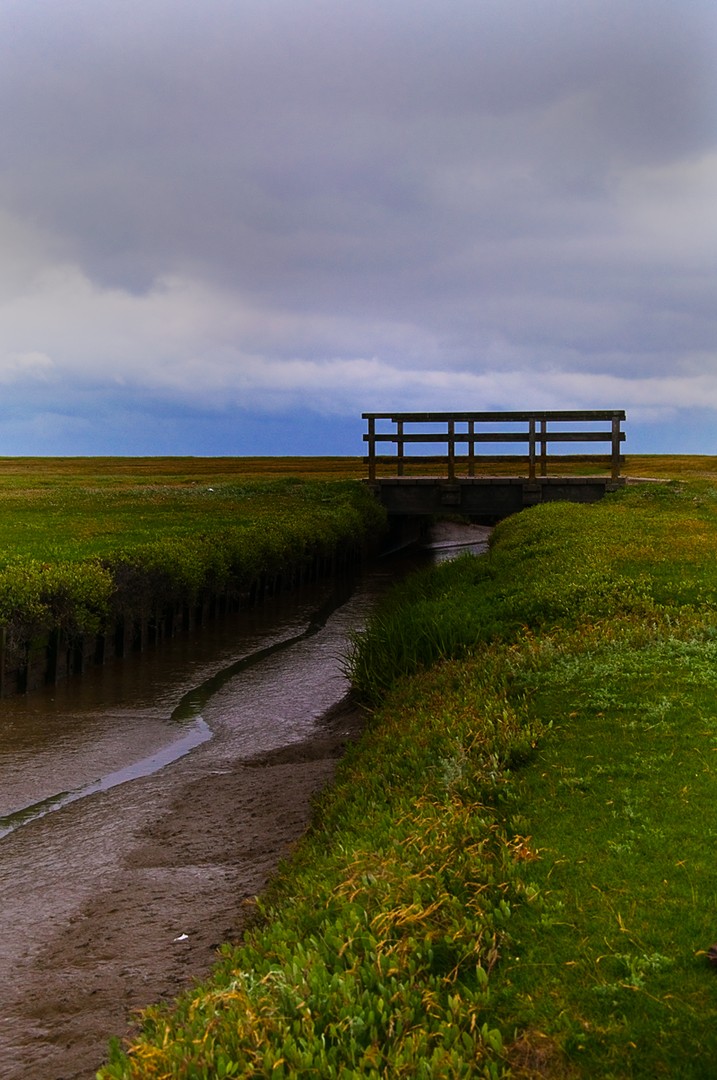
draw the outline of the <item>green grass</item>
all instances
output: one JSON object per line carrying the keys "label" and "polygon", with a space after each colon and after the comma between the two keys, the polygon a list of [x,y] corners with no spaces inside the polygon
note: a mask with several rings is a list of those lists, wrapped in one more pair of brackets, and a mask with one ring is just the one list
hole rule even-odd
{"label": "green grass", "polygon": [[[142,1034],[125,1053],[116,1046],[103,1078],[252,1076],[381,1077],[711,1077],[717,1048],[717,984],[704,952],[717,939],[714,795],[717,741],[717,489],[705,475],[694,481],[631,488],[590,507],[549,503],[502,523],[487,559],[463,559],[406,582],[374,619],[349,658],[358,687],[375,709],[365,736],[343,761],[337,782],[318,804],[313,828],[260,905],[257,926],[240,945],[225,948],[213,976],[171,1005],[147,1010]],[[681,476],[700,466],[678,461]]]}
{"label": "green grass", "polygon": [[141,615],[165,603],[190,602],[208,590],[245,590],[259,573],[274,575],[341,547],[360,546],[382,528],[382,515],[371,495],[352,476],[358,469],[353,459],[126,459],[0,459],[0,618],[9,648],[21,650],[25,641],[57,629],[70,636],[100,630],[121,615]]}
{"label": "green grass", "polygon": [[548,505],[505,523],[497,532],[491,557],[478,567],[467,560],[415,580],[399,592],[396,606],[378,614],[354,655],[354,666],[365,695],[378,701],[398,674],[406,678],[452,655],[464,656],[464,671],[477,663],[475,642],[503,643],[512,702],[522,700],[533,725],[544,731],[530,764],[512,770],[494,805],[505,833],[519,843],[520,880],[531,900],[514,908],[509,951],[491,985],[495,998],[485,1017],[500,1028],[507,1048],[504,1063],[514,1076],[705,1077],[714,1075],[717,987],[704,953],[716,939],[717,874],[712,843],[717,832],[714,800],[717,760],[717,491],[709,481],[628,489],[594,507]]}
{"label": "green grass", "polygon": [[361,464],[353,459],[251,458],[88,458],[10,459],[0,459],[0,564],[18,556],[42,559],[81,559],[106,556],[118,548],[167,536],[186,536],[196,532],[210,519],[219,527],[252,523],[269,515],[289,512],[298,489],[307,484],[360,478]]}
{"label": "green grass", "polygon": [[541,743],[535,760],[514,777],[510,799],[536,858],[526,863],[522,879],[536,898],[517,912],[512,929],[511,954],[495,1004],[496,1013],[524,1033],[524,1049],[550,1036],[585,1076],[704,1077],[713,1075],[717,994],[714,972],[705,964],[705,951],[717,938],[717,891],[715,789],[717,782],[717,643],[710,634],[689,641],[662,640],[637,648],[621,643],[583,654],[556,658],[525,682],[534,696],[530,708],[554,729]]}

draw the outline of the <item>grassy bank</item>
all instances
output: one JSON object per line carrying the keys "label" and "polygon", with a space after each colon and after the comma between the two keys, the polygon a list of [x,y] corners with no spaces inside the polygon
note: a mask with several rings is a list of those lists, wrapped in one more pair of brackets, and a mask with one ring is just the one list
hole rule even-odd
{"label": "grassy bank", "polygon": [[357,644],[352,661],[355,683],[374,709],[365,737],[343,763],[337,784],[321,799],[312,831],[258,906],[260,919],[242,945],[225,949],[213,977],[170,1007],[149,1009],[129,1054],[116,1049],[102,1077],[342,1076],[484,1077],[706,1077],[714,1075],[717,985],[705,952],[717,939],[717,872],[712,853],[717,733],[717,487],[705,480],[633,487],[592,506],[549,504],[514,517],[497,528],[490,556],[442,566],[403,585]]}
{"label": "grassy bank", "polygon": [[9,649],[47,631],[58,630],[68,636],[95,632],[121,615],[125,617],[171,602],[190,602],[207,590],[244,590],[259,573],[273,575],[344,546],[360,545],[381,528],[380,514],[370,495],[356,481],[345,478],[354,470],[339,459],[281,460],[281,466],[271,459],[6,459],[0,460],[0,619]]}

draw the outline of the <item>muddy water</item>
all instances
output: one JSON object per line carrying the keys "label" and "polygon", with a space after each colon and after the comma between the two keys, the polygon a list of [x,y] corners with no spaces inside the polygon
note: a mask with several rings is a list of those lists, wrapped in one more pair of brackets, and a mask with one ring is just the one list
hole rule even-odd
{"label": "muddy water", "polygon": [[[342,596],[324,588],[238,618],[228,618],[127,663],[109,664],[67,685],[1,703],[0,724],[0,1078],[10,1080],[31,1075],[37,1080],[91,1077],[103,1059],[109,1035],[125,1035],[133,1008],[175,994],[208,969],[220,943],[238,936],[250,915],[252,899],[305,827],[313,794],[330,779],[337,758],[360,726],[360,716],[340,706],[349,688],[342,667],[350,634],[361,627],[374,602],[400,571],[395,559],[382,564]],[[445,558],[484,538],[482,532],[466,536],[452,531],[434,537],[433,558]]]}

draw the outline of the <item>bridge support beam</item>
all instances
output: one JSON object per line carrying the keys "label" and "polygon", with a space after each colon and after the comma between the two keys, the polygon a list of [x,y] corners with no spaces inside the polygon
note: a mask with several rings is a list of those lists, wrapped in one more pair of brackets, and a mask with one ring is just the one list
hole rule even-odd
{"label": "bridge support beam", "polygon": [[607,477],[563,477],[526,478],[514,477],[475,477],[444,479],[423,477],[419,478],[393,477],[374,481],[369,484],[390,516],[427,517],[450,513],[458,514],[486,524],[492,524],[529,506],[551,501],[568,501],[586,503],[598,501],[609,491],[615,490],[623,484],[624,480]]}

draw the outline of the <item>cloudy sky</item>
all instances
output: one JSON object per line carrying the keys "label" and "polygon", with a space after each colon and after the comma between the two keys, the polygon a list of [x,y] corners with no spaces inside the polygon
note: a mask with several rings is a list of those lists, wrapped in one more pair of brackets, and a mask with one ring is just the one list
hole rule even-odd
{"label": "cloudy sky", "polygon": [[713,0],[39,0],[2,0],[0,24],[0,454],[361,454],[362,411],[446,409],[626,408],[629,452],[717,452],[717,6]]}

